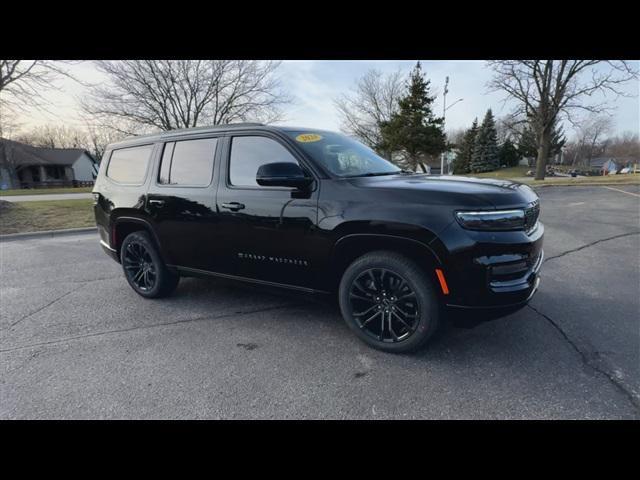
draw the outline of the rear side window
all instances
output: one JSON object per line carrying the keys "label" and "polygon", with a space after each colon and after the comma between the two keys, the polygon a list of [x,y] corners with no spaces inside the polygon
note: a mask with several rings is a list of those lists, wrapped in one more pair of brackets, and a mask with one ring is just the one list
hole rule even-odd
{"label": "rear side window", "polygon": [[158,184],[182,186],[206,186],[210,184],[213,172],[213,166],[217,142],[217,138],[189,140],[166,143],[163,152],[158,178]]}
{"label": "rear side window", "polygon": [[231,185],[267,188],[259,186],[256,181],[256,175],[260,166],[264,164],[276,162],[283,162],[298,163],[294,156],[282,145],[276,141],[269,138],[256,136],[240,136],[232,138],[232,142],[229,171],[229,180]]}
{"label": "rear side window", "polygon": [[143,146],[119,149],[112,152],[106,174],[110,178],[119,183],[140,185],[144,182],[149,161],[153,147],[152,144]]}

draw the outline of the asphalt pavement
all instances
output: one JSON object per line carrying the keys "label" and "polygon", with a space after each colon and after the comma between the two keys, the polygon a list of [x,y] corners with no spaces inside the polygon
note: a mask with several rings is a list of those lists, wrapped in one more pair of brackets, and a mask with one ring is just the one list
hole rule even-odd
{"label": "asphalt pavement", "polygon": [[0,242],[0,419],[42,418],[49,419],[107,418],[342,419],[640,419],[640,186],[539,188],[545,229],[545,261],[540,289],[528,307],[508,316],[465,329],[449,322],[425,349],[411,355],[394,355],[372,350],[351,334],[331,300],[219,280],[183,279],[173,297],[160,300],[143,300],[129,288],[118,265],[101,252],[96,234]]}

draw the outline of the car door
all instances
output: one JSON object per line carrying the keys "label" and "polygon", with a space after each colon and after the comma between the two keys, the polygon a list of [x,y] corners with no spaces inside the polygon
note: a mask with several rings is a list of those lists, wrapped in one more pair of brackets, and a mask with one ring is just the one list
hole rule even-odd
{"label": "car door", "polygon": [[256,172],[262,164],[276,162],[293,162],[299,164],[308,175],[314,176],[303,159],[276,136],[264,132],[231,134],[226,138],[222,156],[217,202],[219,214],[219,228],[225,239],[225,254],[235,275],[282,284],[308,287],[313,285],[314,274],[320,266],[313,261],[313,251],[318,240],[316,227],[317,221],[318,181],[314,181],[311,187],[305,191],[282,187],[263,187],[256,183]]}
{"label": "car door", "polygon": [[154,222],[159,239],[170,263],[177,266],[201,270],[219,270],[222,259],[219,248],[221,240],[217,234],[218,216],[215,197],[217,181],[215,162],[221,137],[209,136],[168,141],[163,144],[160,158],[147,194],[145,209]]}

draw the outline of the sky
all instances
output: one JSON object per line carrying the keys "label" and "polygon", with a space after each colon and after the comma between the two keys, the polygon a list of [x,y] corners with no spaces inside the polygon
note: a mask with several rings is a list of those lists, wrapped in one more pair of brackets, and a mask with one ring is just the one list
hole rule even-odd
{"label": "sky", "polygon": [[[293,103],[285,108],[283,124],[333,130],[339,130],[340,122],[333,100],[341,94],[349,92],[360,77],[373,68],[383,72],[403,71],[407,75],[416,62],[412,61],[329,61],[316,60],[312,61],[283,61],[278,72],[285,90],[293,99]],[[492,108],[495,116],[500,117],[508,113],[511,108],[509,103],[504,103],[504,94],[499,92],[489,92],[487,86],[492,74],[485,62],[473,60],[461,61],[437,61],[421,60],[423,71],[431,83],[431,93],[437,96],[434,107],[437,115],[442,115],[442,95],[445,79],[449,75],[449,92],[447,96],[447,105],[453,105],[446,111],[446,131],[469,127],[475,117],[482,118],[488,108]],[[79,101],[86,93],[86,89],[72,80],[65,79],[60,81],[58,90],[48,92],[44,95],[51,104],[45,112],[32,109],[17,119],[23,129],[44,124],[63,124],[78,127],[85,125],[79,106]],[[640,132],[640,82],[636,80],[625,85],[624,90],[635,98],[606,98],[615,109],[613,116],[615,134],[627,131]],[[69,71],[82,81],[92,83],[100,82],[105,79],[90,61],[71,66]],[[452,104],[461,97],[460,103]],[[565,129],[570,135],[571,127]],[[635,61],[636,69],[640,63]],[[599,102],[602,98],[593,98]]]}

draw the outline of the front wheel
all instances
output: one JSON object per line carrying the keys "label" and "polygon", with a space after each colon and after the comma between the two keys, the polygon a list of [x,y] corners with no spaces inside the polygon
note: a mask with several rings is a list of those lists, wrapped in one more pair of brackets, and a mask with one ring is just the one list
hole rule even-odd
{"label": "front wheel", "polygon": [[346,269],[341,280],[339,290],[339,301],[342,314],[346,322],[356,335],[372,347],[389,352],[402,353],[415,350],[424,345],[437,329],[439,324],[439,312],[437,298],[431,283],[426,274],[411,260],[395,252],[379,251],[364,255],[356,260]]}
{"label": "front wheel", "polygon": [[179,276],[168,269],[162,260],[156,246],[145,231],[137,231],[128,235],[122,243],[120,255],[125,276],[130,286],[140,295],[146,298],[158,298],[170,295],[178,285]]}

